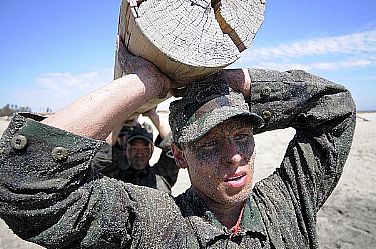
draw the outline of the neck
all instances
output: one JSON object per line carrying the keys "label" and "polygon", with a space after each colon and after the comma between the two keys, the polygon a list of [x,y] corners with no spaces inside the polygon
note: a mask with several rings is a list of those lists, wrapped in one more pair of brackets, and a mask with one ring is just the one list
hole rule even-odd
{"label": "neck", "polygon": [[245,204],[246,200],[240,202],[234,203],[219,203],[209,198],[196,190],[195,191],[204,201],[207,207],[215,216],[221,223],[223,225],[227,228],[230,229],[236,225],[239,219]]}
{"label": "neck", "polygon": [[243,203],[235,205],[231,207],[220,206],[216,205],[217,206],[211,205],[213,206],[208,207],[210,211],[212,211],[217,219],[227,228],[230,229],[236,225],[238,221],[241,217],[240,216],[244,207],[244,201]]}
{"label": "neck", "polygon": [[140,172],[145,170],[150,166],[148,165],[142,168],[137,168],[130,166],[129,169],[136,172]]}

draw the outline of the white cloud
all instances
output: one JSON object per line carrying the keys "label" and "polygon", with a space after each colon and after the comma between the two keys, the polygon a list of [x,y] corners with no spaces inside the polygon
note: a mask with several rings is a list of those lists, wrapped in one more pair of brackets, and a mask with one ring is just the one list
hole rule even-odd
{"label": "white cloud", "polygon": [[246,52],[244,56],[261,57],[293,57],[317,55],[336,54],[354,54],[376,52],[376,31],[366,31],[363,32],[339,36],[326,37],[316,38],[308,40],[301,40],[286,44],[282,44],[276,47],[252,48]]}
{"label": "white cloud", "polygon": [[29,89],[23,89],[17,92],[17,98],[26,103],[33,111],[38,112],[45,111],[47,107],[52,108],[53,112],[65,106],[79,97],[94,90],[103,85],[112,81],[113,73],[113,69],[105,68],[89,72],[73,74],[75,73],[52,72],[42,75],[35,80],[36,84]]}
{"label": "white cloud", "polygon": [[376,30],[356,33],[338,36],[313,38],[308,40],[304,40],[294,41],[290,43],[286,43],[273,47],[254,47],[244,52],[241,58],[232,66],[241,67],[254,67],[271,68],[279,70],[295,69],[310,70],[335,70],[339,69],[369,67],[376,65]]}
{"label": "white cloud", "polygon": [[368,65],[372,64],[372,61],[363,59],[359,59],[355,60],[344,61],[328,62],[324,62],[302,63],[298,63],[280,62],[282,63],[274,62],[261,62],[251,67],[256,68],[264,68],[277,70],[282,71],[298,69],[307,71],[324,70],[334,70],[352,68],[356,67],[356,68],[368,66]]}
{"label": "white cloud", "polygon": [[78,74],[68,73],[60,73],[56,72],[52,73],[47,73],[43,75],[36,79],[37,84],[44,90],[48,90],[51,94],[68,95],[72,94],[73,92],[82,91],[92,90],[102,84],[107,83],[111,80],[112,71],[108,69],[99,69],[101,70]]}
{"label": "white cloud", "polygon": [[372,61],[363,59],[359,59],[357,60],[349,61],[329,62],[321,62],[313,63],[310,65],[308,65],[309,68],[313,70],[317,69],[322,70],[327,70],[342,69],[358,67],[363,67],[372,64]]}

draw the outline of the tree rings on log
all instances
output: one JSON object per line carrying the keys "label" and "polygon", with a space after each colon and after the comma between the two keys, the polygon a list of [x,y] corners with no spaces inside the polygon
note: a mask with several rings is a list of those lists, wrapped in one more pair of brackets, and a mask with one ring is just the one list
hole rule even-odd
{"label": "tree rings on log", "polygon": [[[122,0],[119,17],[118,32],[129,51],[133,54],[144,58],[150,61],[175,82],[173,87],[179,87],[200,79],[231,64],[240,58],[241,52],[250,46],[263,21],[265,6],[265,0],[214,0],[210,1],[200,0],[193,1],[185,0]],[[115,65],[115,78],[121,77],[123,73],[119,65]]]}

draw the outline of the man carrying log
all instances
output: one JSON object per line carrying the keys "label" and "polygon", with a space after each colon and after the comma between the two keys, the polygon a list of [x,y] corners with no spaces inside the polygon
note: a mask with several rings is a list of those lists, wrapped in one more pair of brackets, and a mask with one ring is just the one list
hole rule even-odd
{"label": "man carrying log", "polygon": [[[203,80],[189,85],[183,97],[172,104],[170,118],[174,143],[173,152],[179,167],[188,169],[192,187],[176,198],[159,191],[118,181],[98,174],[90,168],[90,162],[110,132],[123,122],[124,118],[151,99],[164,97],[170,90],[171,81],[146,60],[128,55],[127,60],[128,74],[80,99],[53,115],[39,122],[37,118],[15,115],[0,141],[0,216],[18,236],[26,240],[51,248],[317,248],[316,215],[338,182],[350,148],[355,125],[355,106],[350,94],[344,87],[302,71],[290,71],[282,73],[269,70],[224,70]],[[271,175],[259,182],[252,188],[255,155],[253,134],[288,127],[296,128],[296,134],[290,143],[280,167]]]}

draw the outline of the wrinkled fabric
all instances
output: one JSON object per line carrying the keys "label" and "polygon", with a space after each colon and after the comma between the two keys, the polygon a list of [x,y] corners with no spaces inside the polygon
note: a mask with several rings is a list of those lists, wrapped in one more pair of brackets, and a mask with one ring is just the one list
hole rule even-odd
{"label": "wrinkled fabric", "polygon": [[[236,236],[226,230],[216,219],[192,189],[175,198],[161,191],[118,181],[99,174],[91,168],[90,162],[104,142],[78,136],[40,123],[16,114],[0,140],[0,216],[18,236],[26,240],[51,248],[317,248],[316,214],[337,184],[350,149],[355,125],[355,106],[350,94],[345,88],[302,71],[281,72],[262,70],[250,70],[252,89],[248,102],[251,110],[264,118],[265,127],[254,129],[255,133],[290,127],[296,128],[296,134],[289,144],[282,162],[272,175],[257,183],[250,196],[243,214],[240,230]],[[65,160],[54,160],[50,153],[56,146],[67,148],[70,156]],[[27,146],[21,150],[14,150],[10,141],[17,134],[27,137]]]}

